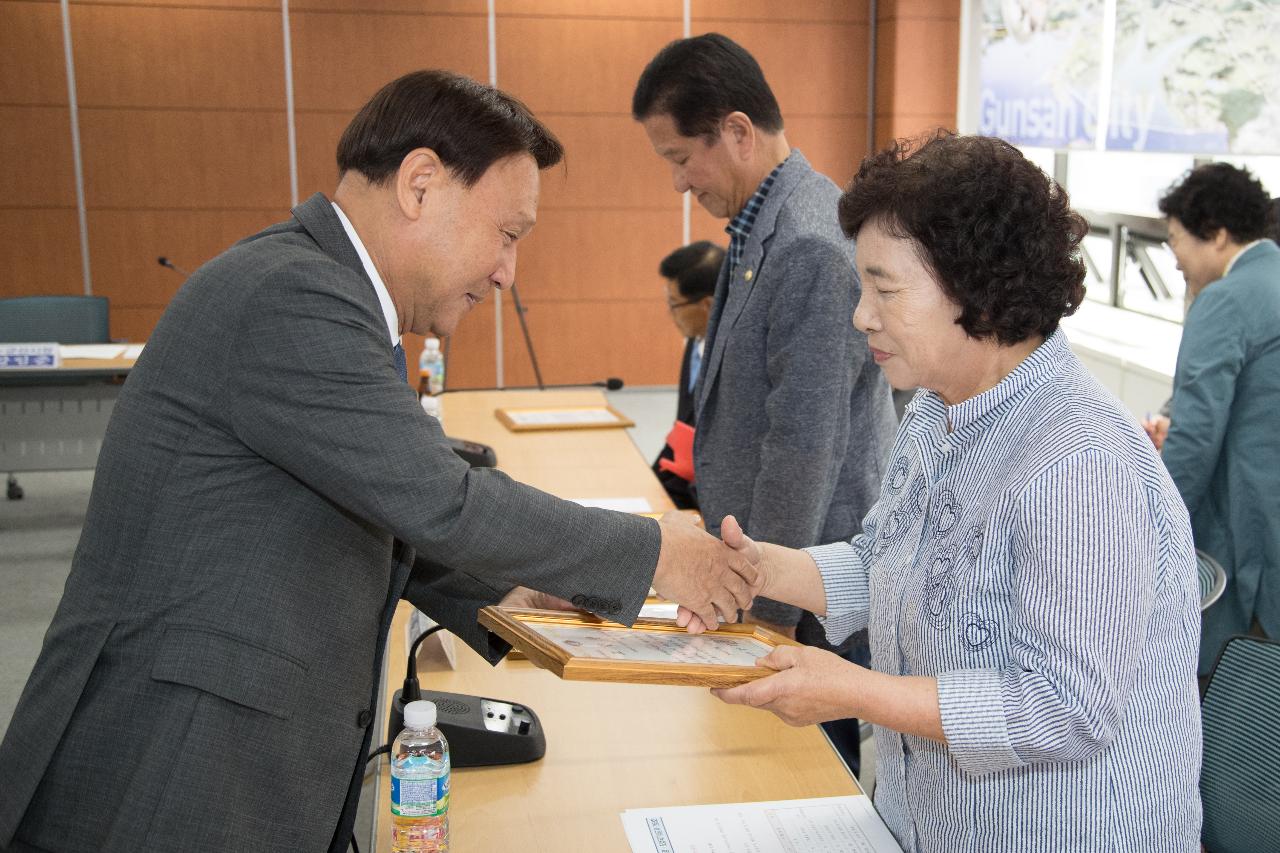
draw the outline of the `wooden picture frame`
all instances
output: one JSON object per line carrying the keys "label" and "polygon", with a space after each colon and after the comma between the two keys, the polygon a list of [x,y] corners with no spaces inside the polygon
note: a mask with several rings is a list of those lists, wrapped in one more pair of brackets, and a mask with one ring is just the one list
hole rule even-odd
{"label": "wooden picture frame", "polygon": [[504,407],[495,409],[494,414],[510,431],[520,432],[583,429],[607,429],[633,427],[635,423],[613,407],[606,404],[596,405],[524,407]]}
{"label": "wooden picture frame", "polygon": [[699,635],[690,635],[673,620],[640,618],[631,629],[578,611],[548,611],[490,606],[480,610],[479,622],[514,646],[530,661],[566,680],[615,682],[679,686],[730,687],[752,681],[775,671],[748,663],[782,645],[800,645],[793,640],[756,624],[725,624]]}

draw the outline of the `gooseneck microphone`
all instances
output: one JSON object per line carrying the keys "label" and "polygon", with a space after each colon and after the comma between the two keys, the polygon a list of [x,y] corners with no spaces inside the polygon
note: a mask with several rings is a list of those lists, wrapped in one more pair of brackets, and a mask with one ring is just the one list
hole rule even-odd
{"label": "gooseneck microphone", "polygon": [[552,384],[530,385],[517,386],[513,385],[480,387],[461,387],[444,389],[440,394],[448,394],[457,392],[476,391],[521,390],[539,390],[585,388],[596,387],[605,389],[609,391],[617,391],[623,389],[625,382],[619,377],[608,377],[607,379],[591,382]]}
{"label": "gooseneck microphone", "polygon": [[170,269],[183,275],[189,277],[191,273],[183,268],[175,264],[166,256],[159,256],[157,259],[157,263],[161,266]]}

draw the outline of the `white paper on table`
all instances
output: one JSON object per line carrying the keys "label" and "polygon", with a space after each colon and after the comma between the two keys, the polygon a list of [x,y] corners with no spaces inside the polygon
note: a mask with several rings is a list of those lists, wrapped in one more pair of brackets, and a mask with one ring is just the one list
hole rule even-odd
{"label": "white paper on table", "polygon": [[130,344],[125,347],[122,357],[126,359],[131,359],[135,360],[139,358],[145,344]]}
{"label": "white paper on table", "polygon": [[648,500],[642,497],[613,497],[611,498],[571,498],[570,500],[583,506],[607,509],[629,513],[647,513],[653,511],[652,506]]}
{"label": "white paper on table", "polygon": [[63,360],[84,359],[112,359],[121,357],[127,347],[119,344],[93,344],[67,345],[60,345]]}
{"label": "white paper on table", "polygon": [[592,408],[539,409],[535,410],[506,410],[506,414],[516,426],[569,426],[618,423],[618,417],[608,409],[598,407]]}
{"label": "white paper on table", "polygon": [[866,796],[850,796],[766,802],[628,810],[620,814],[633,853],[818,853],[902,853],[900,848]]}

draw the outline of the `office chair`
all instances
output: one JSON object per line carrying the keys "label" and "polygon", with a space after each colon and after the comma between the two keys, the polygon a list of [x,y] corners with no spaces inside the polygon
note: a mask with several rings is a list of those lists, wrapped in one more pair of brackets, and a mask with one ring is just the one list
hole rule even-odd
{"label": "office chair", "polygon": [[[109,300],[104,296],[29,296],[0,299],[0,343],[35,343],[56,342],[62,344],[82,344],[109,343]],[[11,471],[7,479],[6,495],[9,500],[21,499],[24,492]]]}
{"label": "office chair", "polygon": [[1224,568],[1213,558],[1197,548],[1196,553],[1201,602],[1200,609],[1203,613],[1223,595],[1227,579]]}
{"label": "office chair", "polygon": [[1251,636],[1237,636],[1228,641],[1212,669],[1202,703],[1204,754],[1200,788],[1204,813],[1202,841],[1209,853],[1253,853],[1280,850],[1280,738],[1276,738],[1280,711],[1280,642]]}
{"label": "office chair", "polygon": [[84,344],[109,343],[109,303],[105,296],[30,296],[0,299],[0,343],[21,343],[56,342],[62,344]]}

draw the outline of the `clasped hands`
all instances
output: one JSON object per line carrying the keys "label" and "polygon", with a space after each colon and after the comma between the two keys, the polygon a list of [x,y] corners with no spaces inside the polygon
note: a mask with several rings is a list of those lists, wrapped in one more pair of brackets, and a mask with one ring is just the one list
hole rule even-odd
{"label": "clasped hands", "polygon": [[[749,552],[734,548],[710,535],[692,523],[686,515],[671,511],[660,519],[661,547],[651,587],[662,597],[679,604],[683,615],[680,624],[692,633],[700,633],[722,621],[736,621],[738,610],[749,609],[760,586],[760,573]],[[545,609],[572,609],[573,605],[561,599],[523,587],[515,587],[500,601],[503,606]]]}

